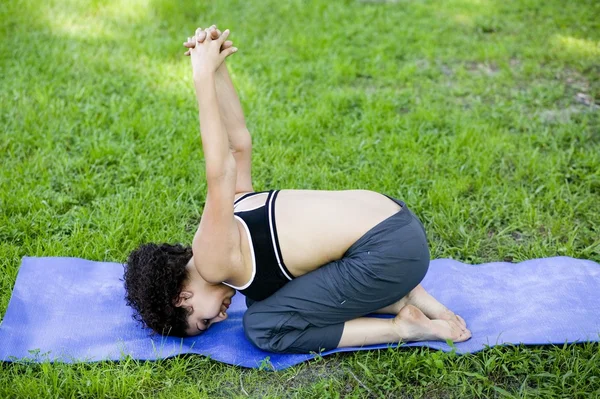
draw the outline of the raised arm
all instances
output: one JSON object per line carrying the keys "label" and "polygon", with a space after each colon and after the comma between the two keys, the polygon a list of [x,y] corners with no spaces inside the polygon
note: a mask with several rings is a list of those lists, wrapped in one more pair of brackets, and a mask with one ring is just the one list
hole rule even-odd
{"label": "raised arm", "polygon": [[226,30],[221,37],[213,41],[209,36],[203,43],[197,44],[192,51],[191,58],[199,110],[200,130],[205,160],[208,191],[201,222],[192,244],[195,265],[202,277],[210,282],[220,282],[227,278],[228,266],[232,260],[228,258],[236,252],[231,250],[239,244],[239,234],[233,215],[233,205],[236,181],[236,163],[229,147],[229,140],[220,113],[216,91],[215,76],[216,70],[225,57],[233,53],[235,49],[219,50],[228,34]]}
{"label": "raised arm", "polygon": [[247,128],[241,104],[232,82],[225,62],[224,61],[217,71],[216,83],[217,87],[219,105],[222,112],[221,117],[226,128],[229,139],[231,150],[236,161],[237,167],[237,174],[236,193],[253,191],[251,172],[251,164],[252,146],[251,135]]}
{"label": "raised arm", "polygon": [[[235,161],[232,154],[229,149],[229,143],[227,134],[222,122],[220,115],[217,99],[214,74],[205,73],[200,76],[194,76],[194,84],[196,89],[199,111],[200,131],[205,160],[208,194],[216,194],[220,191],[214,189],[221,185],[223,180],[227,178],[233,173],[235,178],[236,166]],[[233,198],[234,191],[233,186],[231,196]]]}
{"label": "raised arm", "polygon": [[[215,75],[217,96],[221,117],[227,133],[230,148],[236,162],[237,170],[237,175],[235,193],[240,193],[253,191],[251,172],[251,161],[252,143],[250,134],[247,128],[241,104],[230,76],[225,62],[223,62],[217,70]],[[183,45],[190,49],[184,54],[189,55],[195,46],[196,41],[189,38]],[[201,43],[206,37],[206,32],[199,27],[196,33],[196,39]],[[214,41],[221,36],[221,32],[213,25],[209,29],[213,28],[211,37]],[[222,46],[222,51],[232,46],[232,41],[225,41]]]}

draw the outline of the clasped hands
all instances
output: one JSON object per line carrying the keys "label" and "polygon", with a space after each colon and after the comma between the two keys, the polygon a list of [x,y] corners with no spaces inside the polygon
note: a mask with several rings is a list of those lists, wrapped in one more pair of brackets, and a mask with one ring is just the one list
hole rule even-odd
{"label": "clasped hands", "polygon": [[233,47],[232,41],[226,40],[230,32],[228,29],[223,32],[217,29],[216,25],[213,25],[206,29],[198,28],[193,37],[188,37],[188,40],[182,44],[189,49],[183,54],[191,57],[194,79],[199,78],[204,75],[216,72],[226,58],[237,51],[237,47]]}

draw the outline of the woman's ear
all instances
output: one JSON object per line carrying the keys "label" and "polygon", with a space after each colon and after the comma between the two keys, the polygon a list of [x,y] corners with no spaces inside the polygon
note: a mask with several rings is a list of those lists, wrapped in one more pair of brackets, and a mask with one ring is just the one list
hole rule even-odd
{"label": "woman's ear", "polygon": [[179,295],[175,302],[174,306],[179,307],[181,307],[183,304],[185,300],[189,299],[193,296],[191,292],[187,291],[182,291]]}

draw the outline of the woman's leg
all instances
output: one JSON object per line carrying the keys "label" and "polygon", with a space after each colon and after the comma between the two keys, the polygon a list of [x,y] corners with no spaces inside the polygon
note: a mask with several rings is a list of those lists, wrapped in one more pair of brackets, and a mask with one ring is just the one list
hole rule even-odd
{"label": "woman's leg", "polygon": [[[374,289],[370,286],[375,279],[371,276],[357,272],[365,261],[361,258],[343,258],[297,278],[288,283],[268,298],[252,304],[244,315],[244,327],[247,338],[261,349],[273,352],[303,353],[337,348],[347,321],[359,318],[396,302],[416,285],[424,275],[422,262],[415,262],[412,273],[411,286],[401,287],[392,283],[380,285],[380,290]],[[379,331],[379,339],[390,338]],[[381,322],[376,322],[370,326],[384,326]]]}
{"label": "woman's leg", "polygon": [[[403,307],[409,304],[413,305],[423,312],[429,319],[440,320],[457,321],[466,329],[466,323],[463,318],[455,314],[438,301],[426,291],[419,283],[415,288],[397,302],[375,311],[374,313],[383,314],[398,314]],[[424,235],[426,235],[425,229],[421,221],[415,216],[414,218]],[[405,206],[404,202],[386,195],[389,198],[403,207]]]}
{"label": "woman's leg", "polygon": [[345,347],[360,346],[403,341],[443,340],[450,339],[456,342],[461,342],[471,338],[471,333],[456,320],[431,320],[418,308],[410,304],[404,306],[394,319],[366,318],[359,318],[345,323],[342,335],[337,347]]}
{"label": "woman's leg", "polygon": [[[361,317],[397,302],[415,288],[423,278],[428,268],[429,256],[425,234],[419,221],[406,208],[396,215],[383,222],[360,239],[348,251],[345,258],[330,263],[312,272],[291,281],[270,297],[251,306],[244,316],[244,325],[247,337],[260,348],[276,352],[308,352],[350,345],[357,342],[370,343],[396,342],[400,339],[416,339],[420,336],[458,339],[449,322],[439,320],[434,323],[416,308],[410,307],[394,319],[361,319]],[[446,331],[439,331],[443,324]]]}
{"label": "woman's leg", "polygon": [[450,339],[456,342],[463,342],[471,337],[470,331],[457,318],[431,320],[416,306],[406,303],[399,311],[396,317],[392,319],[361,317],[342,323],[321,327],[312,326],[306,321],[311,317],[300,317],[296,312],[271,312],[266,318],[262,308],[269,306],[263,302],[255,302],[244,317],[244,325],[247,337],[261,349],[274,352],[303,353],[345,347],[349,347],[388,343],[430,340],[443,340]]}

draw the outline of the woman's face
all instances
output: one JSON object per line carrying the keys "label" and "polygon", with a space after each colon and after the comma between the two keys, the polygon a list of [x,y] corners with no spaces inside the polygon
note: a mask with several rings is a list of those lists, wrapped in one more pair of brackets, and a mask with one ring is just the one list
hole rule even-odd
{"label": "woman's face", "polygon": [[193,265],[193,260],[191,260],[187,267],[189,277],[188,282],[184,285],[180,294],[179,299],[175,306],[185,308],[188,312],[188,321],[189,327],[186,333],[191,336],[199,334],[207,329],[213,324],[227,319],[227,310],[236,291],[230,287],[223,284],[212,284],[205,281],[200,275]]}

